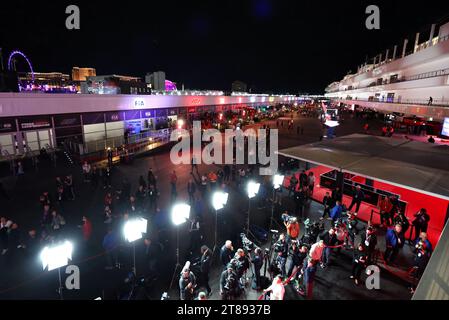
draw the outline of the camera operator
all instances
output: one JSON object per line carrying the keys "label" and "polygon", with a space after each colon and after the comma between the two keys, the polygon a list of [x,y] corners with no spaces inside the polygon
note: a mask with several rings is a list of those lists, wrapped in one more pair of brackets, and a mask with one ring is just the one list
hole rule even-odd
{"label": "camera operator", "polygon": [[209,283],[209,275],[211,263],[212,258],[211,260],[212,255],[210,249],[206,246],[202,246],[201,249],[202,257],[201,255],[200,265],[200,269],[201,273],[200,275],[201,285],[205,287],[207,291],[207,296],[210,296],[211,292],[211,289]]}
{"label": "camera operator", "polygon": [[194,300],[194,291],[196,287],[196,276],[190,270],[190,263],[188,262],[184,267],[179,280],[180,296],[180,300]]}
{"label": "camera operator", "polygon": [[232,244],[233,243],[229,240],[227,240],[224,246],[221,248],[220,253],[220,259],[225,269],[226,269],[229,263],[234,256],[234,250]]}
{"label": "camera operator", "polygon": [[284,278],[285,274],[286,276],[285,266],[286,264],[286,260],[288,256],[288,244],[285,237],[285,234],[281,234],[278,241],[274,244],[274,250],[276,254],[274,264]]}
{"label": "camera operator", "polygon": [[254,267],[255,283],[256,290],[260,290],[262,285],[261,282],[261,276],[260,272],[264,262],[264,257],[263,252],[260,248],[256,248],[254,252],[254,256],[251,260],[251,264],[252,263]]}
{"label": "camera operator", "polygon": [[226,270],[222,272],[220,279],[220,293],[223,300],[234,300],[238,297],[240,289],[237,276],[234,270],[233,263],[228,263]]}
{"label": "camera operator", "polygon": [[245,273],[246,273],[250,266],[250,262],[243,249],[238,249],[234,258],[237,262],[236,270],[235,270],[239,281]]}
{"label": "camera operator", "polygon": [[289,216],[286,212],[282,216],[287,233],[287,242],[289,243],[293,240],[297,240],[298,237],[300,232],[300,227],[297,219],[298,218]]}
{"label": "camera operator", "polygon": [[[305,246],[299,246],[298,242],[296,241],[292,241],[292,242],[289,253],[290,260],[290,264],[288,270],[287,275],[289,278],[292,274],[295,267],[300,268],[303,264],[305,258],[307,257],[308,253],[308,248]],[[295,276],[298,277],[299,273]]]}

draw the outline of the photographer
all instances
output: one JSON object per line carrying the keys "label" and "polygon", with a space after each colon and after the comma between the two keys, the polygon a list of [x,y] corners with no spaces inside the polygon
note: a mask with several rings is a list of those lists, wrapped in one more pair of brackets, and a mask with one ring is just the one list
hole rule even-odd
{"label": "photographer", "polygon": [[224,300],[234,300],[238,297],[240,289],[239,287],[238,280],[236,273],[235,274],[233,264],[229,263],[226,270],[222,272],[220,279],[220,293],[223,301]]}
{"label": "photographer", "polygon": [[247,257],[244,250],[242,249],[238,249],[234,258],[237,262],[236,270],[235,270],[239,281],[247,271],[249,269],[250,265],[249,259]]}
{"label": "photographer", "polygon": [[254,256],[251,260],[252,265],[253,263],[254,268],[255,284],[256,290],[260,290],[262,285],[261,282],[261,276],[260,272],[264,262],[264,258],[262,250],[260,248],[256,248],[254,252]]}
{"label": "photographer", "polygon": [[287,233],[287,242],[289,243],[293,240],[297,240],[298,237],[300,232],[300,226],[296,217],[292,217],[290,216],[286,213],[285,212],[282,216]]}
{"label": "photographer", "polygon": [[180,296],[180,300],[194,300],[195,296],[194,295],[194,291],[197,285],[196,282],[196,277],[190,270],[190,263],[187,263],[182,272],[179,281]]}
{"label": "photographer", "polygon": [[274,244],[274,251],[276,254],[275,258],[274,265],[282,275],[284,277],[286,274],[285,268],[286,262],[286,260],[288,256],[288,244],[285,238],[285,234],[281,234],[278,241]]}
{"label": "photographer", "polygon": [[[295,267],[300,268],[303,264],[304,259],[307,257],[308,252],[308,248],[305,246],[299,246],[298,242],[297,241],[293,241],[289,252],[290,262],[290,263],[288,270],[287,275],[289,278],[292,274]],[[296,278],[298,275],[297,273]]]}

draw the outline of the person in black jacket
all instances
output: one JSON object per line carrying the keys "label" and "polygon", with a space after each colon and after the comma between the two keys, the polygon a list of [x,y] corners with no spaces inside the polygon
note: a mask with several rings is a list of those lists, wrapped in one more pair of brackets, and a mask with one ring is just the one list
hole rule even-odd
{"label": "person in black jacket", "polygon": [[415,240],[420,236],[421,232],[427,232],[428,226],[429,220],[430,222],[430,217],[425,208],[421,208],[414,216],[415,218],[412,223],[413,227],[415,231],[415,239],[412,238],[413,234],[413,230],[411,231],[410,238],[411,239]]}
{"label": "person in black jacket", "polygon": [[334,207],[337,201],[342,201],[342,192],[340,188],[340,187],[337,186],[332,192],[331,196],[332,200],[331,206],[330,206],[331,208]]}
{"label": "person in black jacket", "polygon": [[261,274],[260,272],[263,265],[263,253],[261,249],[260,248],[256,248],[254,252],[254,256],[251,260],[252,265],[253,263],[254,269],[254,273],[256,288],[256,290],[260,290],[262,285],[261,280]]}
{"label": "person in black jacket", "polygon": [[323,268],[327,267],[327,266],[329,262],[330,256],[333,250],[333,247],[337,245],[338,241],[336,233],[336,229],[332,228],[327,232],[323,233],[320,237],[321,240],[323,240],[325,246],[322,257],[321,267]]}
{"label": "person in black jacket", "polygon": [[368,226],[365,232],[361,234],[361,242],[364,246],[366,250],[367,258],[367,263],[372,263],[375,255],[375,252],[377,244],[377,236],[376,229],[372,226]]}
{"label": "person in black jacket", "polygon": [[332,198],[329,193],[330,192],[326,192],[326,193],[323,199],[323,206],[324,206],[322,218],[324,219],[327,216],[325,215],[329,216],[332,205]]}
{"label": "person in black jacket", "polygon": [[[291,247],[289,252],[289,256],[291,260],[290,263],[288,270],[287,275],[289,278],[291,276],[295,267],[298,268],[298,271],[302,268],[304,260],[307,256],[308,252],[307,246],[303,246],[299,247],[297,242],[295,241],[291,243]],[[295,279],[299,276],[300,272],[297,272]]]}
{"label": "person in black jacket", "polygon": [[358,248],[354,251],[353,256],[352,270],[352,274],[349,278],[354,279],[355,285],[359,285],[360,280],[362,271],[366,268],[367,262],[367,254],[365,248],[363,244],[359,244]]}
{"label": "person in black jacket", "polygon": [[220,259],[224,267],[224,269],[226,269],[229,263],[234,256],[234,250],[232,244],[233,243],[229,240],[227,240],[224,246],[221,248],[220,253]]}
{"label": "person in black jacket", "polygon": [[224,300],[234,300],[238,297],[240,289],[237,276],[233,268],[233,264],[228,264],[225,269],[222,273],[220,279],[220,293],[223,301]]}
{"label": "person in black jacket", "polygon": [[210,249],[206,246],[202,246],[201,249],[201,254],[202,254],[200,262],[200,277],[201,285],[205,287],[207,291],[207,295],[210,296],[211,294],[211,289],[209,283],[209,275],[211,263],[211,257],[212,257]]}
{"label": "person in black jacket", "polygon": [[356,205],[356,209],[355,212],[358,213],[361,204],[364,199],[365,196],[359,185],[358,185],[355,190],[354,192],[352,201],[350,206],[348,209],[350,212],[355,204]]}
{"label": "person in black jacket", "polygon": [[180,296],[180,300],[194,300],[195,296],[194,297],[194,292],[197,284],[196,281],[196,277],[190,270],[190,269],[185,267],[182,271],[179,281]]}

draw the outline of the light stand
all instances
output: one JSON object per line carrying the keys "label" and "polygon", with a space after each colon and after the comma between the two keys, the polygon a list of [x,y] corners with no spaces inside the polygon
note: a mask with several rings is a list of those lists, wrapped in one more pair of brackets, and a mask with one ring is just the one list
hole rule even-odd
{"label": "light stand", "polygon": [[214,258],[217,247],[218,237],[218,210],[223,209],[226,204],[227,204],[228,198],[228,193],[219,191],[218,191],[213,194],[212,200],[212,204],[215,210],[215,234],[214,245],[212,255]]}
{"label": "light stand", "polygon": [[133,245],[133,267],[132,269],[135,277],[137,277],[136,262],[136,241],[142,239],[143,234],[147,232],[147,220],[143,218],[136,218],[127,221],[125,225],[123,230],[124,234],[126,240]]}
{"label": "light stand", "polygon": [[72,243],[66,240],[64,243],[60,243],[56,245],[50,246],[46,246],[41,252],[40,257],[44,271],[48,266],[48,271],[58,269],[58,273],[59,287],[57,291],[61,300],[63,300],[63,290],[61,272],[61,268],[67,265],[72,258],[73,247]]}
{"label": "light stand", "polygon": [[181,269],[181,267],[179,259],[180,255],[179,244],[179,226],[185,223],[190,217],[190,206],[186,204],[176,204],[172,209],[171,216],[173,224],[177,227],[176,237],[177,237],[176,259],[176,263],[169,289],[171,289],[172,288],[177,274],[178,268]]}
{"label": "light stand", "polygon": [[258,193],[260,188],[260,183],[256,183],[253,181],[249,181],[247,186],[248,202],[248,206],[247,223],[246,234],[247,238],[250,234],[253,238],[253,239],[257,239],[254,235],[250,230],[250,221],[251,203],[251,199],[255,197]]}
{"label": "light stand", "polygon": [[271,231],[273,227],[273,222],[276,223],[279,227],[279,225],[277,222],[274,218],[275,202],[276,198],[276,194],[278,190],[280,190],[283,184],[284,178],[284,177],[285,176],[276,174],[273,178],[273,198],[271,210],[270,226],[269,230]]}

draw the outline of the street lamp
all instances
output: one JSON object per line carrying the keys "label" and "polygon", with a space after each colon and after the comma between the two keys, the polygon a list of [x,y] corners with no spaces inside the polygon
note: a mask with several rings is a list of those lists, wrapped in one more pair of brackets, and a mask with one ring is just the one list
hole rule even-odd
{"label": "street lamp", "polygon": [[63,300],[63,296],[62,289],[63,291],[61,276],[61,268],[67,265],[72,258],[73,247],[72,243],[66,240],[64,243],[60,243],[56,245],[48,246],[44,247],[40,254],[40,258],[42,263],[43,269],[44,271],[47,267],[49,272],[58,268],[59,284],[58,292],[61,300]]}
{"label": "street lamp", "polygon": [[257,183],[253,181],[249,181],[247,185],[248,204],[248,208],[247,225],[246,236],[248,237],[249,234],[251,234],[250,229],[250,217],[251,203],[251,199],[255,197],[258,193],[260,188],[260,183]]}
{"label": "street lamp", "polygon": [[220,191],[217,191],[213,194],[212,199],[212,204],[215,210],[215,239],[213,251],[212,256],[214,257],[217,245],[218,224],[218,210],[222,210],[227,203],[228,199],[228,193]]}
{"label": "street lamp", "polygon": [[128,242],[133,244],[133,271],[135,276],[137,276],[136,268],[136,264],[135,245],[136,241],[142,239],[143,234],[147,232],[147,220],[143,218],[139,217],[140,218],[131,219],[126,222],[123,230],[125,238]]}
{"label": "street lamp", "polygon": [[184,204],[185,203],[180,203],[175,205],[174,205],[171,212],[171,216],[172,222],[177,228],[176,232],[177,242],[176,257],[177,261],[176,264],[170,285],[170,289],[172,288],[178,268],[182,268],[181,267],[179,259],[179,226],[183,224],[189,220],[190,218],[190,209],[191,209],[190,205]]}

